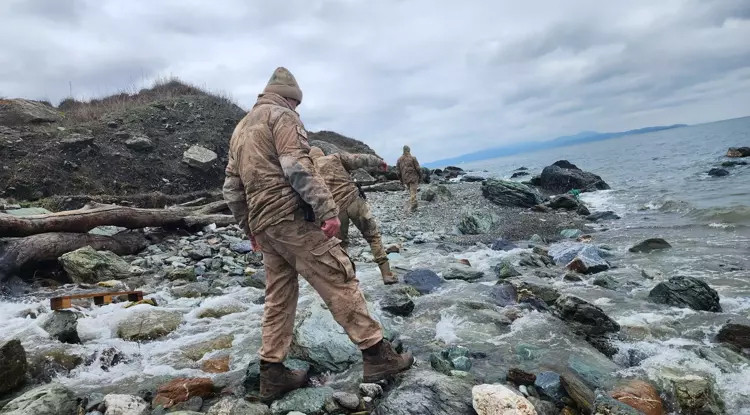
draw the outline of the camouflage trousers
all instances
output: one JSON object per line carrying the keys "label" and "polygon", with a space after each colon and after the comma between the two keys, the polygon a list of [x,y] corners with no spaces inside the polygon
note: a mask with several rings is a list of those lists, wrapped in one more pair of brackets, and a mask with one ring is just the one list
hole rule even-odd
{"label": "camouflage trousers", "polygon": [[388,261],[387,255],[383,247],[381,236],[376,222],[372,214],[366,201],[359,196],[344,209],[341,209],[339,215],[341,226],[339,237],[342,241],[342,246],[345,250],[348,249],[349,241],[348,233],[350,220],[356,226],[370,246],[375,262],[379,265]]}
{"label": "camouflage trousers", "polygon": [[300,212],[290,218],[267,228],[255,237],[261,248],[266,274],[266,292],[262,328],[262,345],[260,353],[261,360],[272,362],[280,362],[284,360],[291,346],[297,304],[299,295],[298,274],[302,275],[323,299],[337,322],[344,328],[352,342],[362,349],[370,348],[384,338],[379,323],[370,316],[352,262],[341,246],[338,238],[327,238],[316,223],[306,222]]}
{"label": "camouflage trousers", "polygon": [[409,194],[409,204],[407,205],[407,209],[412,212],[416,210],[418,205],[417,200],[418,183],[406,183],[406,187]]}

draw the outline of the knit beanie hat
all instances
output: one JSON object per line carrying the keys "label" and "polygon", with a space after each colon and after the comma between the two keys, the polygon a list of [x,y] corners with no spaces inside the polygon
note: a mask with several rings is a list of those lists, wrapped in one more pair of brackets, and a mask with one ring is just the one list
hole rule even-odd
{"label": "knit beanie hat", "polygon": [[325,155],[322,149],[318,147],[314,146],[312,146],[309,151],[309,155],[312,159],[316,159]]}
{"label": "knit beanie hat", "polygon": [[264,90],[264,93],[275,93],[285,98],[290,98],[302,103],[302,92],[296,80],[289,70],[283,67],[278,67],[274,72]]}

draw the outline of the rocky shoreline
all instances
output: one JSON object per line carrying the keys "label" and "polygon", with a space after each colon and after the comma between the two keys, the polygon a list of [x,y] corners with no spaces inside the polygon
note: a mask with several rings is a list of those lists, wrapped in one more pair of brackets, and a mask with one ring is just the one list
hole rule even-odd
{"label": "rocky shoreline", "polygon": [[[664,328],[621,325],[595,303],[576,294],[583,281],[598,289],[628,292],[635,287],[649,287],[648,302],[711,313],[721,312],[718,293],[699,279],[680,276],[665,277],[645,269],[637,279],[619,279],[605,271],[617,268],[620,252],[630,248],[634,255],[652,255],[670,247],[666,241],[649,240],[628,248],[597,245],[597,235],[608,223],[577,199],[565,194],[547,199],[546,190],[502,180],[461,181],[442,172],[421,188],[420,210],[413,214],[406,213],[404,192],[370,192],[368,196],[401,283],[393,287],[383,287],[366,244],[352,228],[350,252],[372,311],[398,347],[408,347],[417,356],[417,367],[386,384],[361,384],[361,357],[310,287],[303,281],[292,354],[287,364],[309,366],[316,374],[309,387],[289,394],[269,407],[255,402],[264,280],[261,258],[250,251],[238,228],[209,226],[196,234],[168,235],[137,255],[121,257],[84,248],[65,255],[60,261],[73,284],[32,288],[18,281],[12,297],[2,304],[12,323],[6,328],[12,336],[0,346],[0,372],[6,374],[0,384],[0,414],[244,414],[336,414],[340,413],[415,414],[605,414],[726,413],[724,399],[710,377],[679,369],[645,375],[636,369],[643,358],[634,349],[623,350],[622,342],[656,334]],[[695,349],[702,358],[731,372],[750,363],[747,356],[749,327],[745,321],[734,321],[721,329],[710,347]],[[51,312],[44,297],[102,288],[144,290],[147,298],[137,304],[121,301],[98,308],[81,301],[70,311]],[[553,180],[552,193],[567,190]],[[563,163],[576,177],[585,176]]]}

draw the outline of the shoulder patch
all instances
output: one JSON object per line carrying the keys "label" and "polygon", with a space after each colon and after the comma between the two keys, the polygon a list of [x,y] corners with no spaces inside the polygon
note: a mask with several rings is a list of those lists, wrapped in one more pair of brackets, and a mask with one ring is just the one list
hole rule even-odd
{"label": "shoulder patch", "polygon": [[307,141],[308,137],[305,128],[300,125],[297,125],[297,131],[300,136],[306,141]]}

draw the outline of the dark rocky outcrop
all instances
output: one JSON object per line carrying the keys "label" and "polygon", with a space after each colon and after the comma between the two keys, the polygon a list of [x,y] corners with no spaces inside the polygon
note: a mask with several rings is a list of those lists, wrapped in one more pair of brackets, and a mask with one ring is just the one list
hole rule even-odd
{"label": "dark rocky outcrop", "polygon": [[588,220],[595,222],[602,220],[617,220],[621,217],[612,211],[601,211],[599,212],[594,212],[587,216]]}
{"label": "dark rocky outcrop", "polygon": [[413,287],[421,294],[428,294],[438,289],[445,281],[433,271],[426,269],[416,269],[408,272],[404,277],[404,283]]}
{"label": "dark rocky outcrop", "polygon": [[722,308],[719,302],[719,297],[718,293],[702,280],[693,277],[675,276],[664,282],[659,283],[650,292],[648,298],[655,303],[664,304],[685,308],[691,308],[695,310],[721,312]]}
{"label": "dark rocky outcrop", "polygon": [[509,251],[513,249],[517,249],[518,246],[512,242],[503,238],[499,238],[492,242],[490,247],[492,250],[499,251]]}
{"label": "dark rocky outcrop", "polygon": [[27,368],[27,364],[26,353],[20,341],[15,339],[6,342],[0,346],[0,374],[3,374],[0,378],[0,396],[17,388],[25,383],[25,379]]}
{"label": "dark rocky outcrop", "polygon": [[[381,309],[395,315],[402,316],[407,316],[411,314],[415,306],[411,296],[420,294],[414,289],[408,286],[398,287],[389,288],[380,303]],[[413,294],[410,294],[409,291],[413,291]]]}
{"label": "dark rocky outcrop", "polygon": [[671,246],[668,242],[661,238],[652,238],[643,241],[635,245],[629,249],[630,252],[634,252],[649,253],[658,250],[662,250],[671,248]]}
{"label": "dark rocky outcrop", "polygon": [[525,185],[515,182],[505,180],[493,179],[488,179],[483,182],[481,187],[483,196],[496,205],[508,207],[524,207],[528,208],[539,204],[543,201],[541,196],[533,189]]}
{"label": "dark rocky outcrop", "polygon": [[712,168],[706,173],[710,176],[715,177],[721,177],[726,176],[730,174],[728,170],[720,168]]}
{"label": "dark rocky outcrop", "polygon": [[50,334],[50,336],[60,341],[60,342],[73,344],[81,342],[77,330],[77,322],[78,316],[75,312],[68,310],[59,310],[52,313],[42,326],[42,328]]}
{"label": "dark rocky outcrop", "polygon": [[518,295],[516,287],[508,282],[505,282],[494,285],[489,292],[490,297],[496,305],[503,307],[515,304],[518,302]]}
{"label": "dark rocky outcrop", "polygon": [[750,147],[734,147],[729,149],[727,153],[727,157],[737,158],[746,157],[750,157]]}
{"label": "dark rocky outcrop", "polygon": [[578,297],[567,294],[559,297],[555,303],[555,309],[558,316],[572,327],[574,331],[589,335],[600,335],[620,331],[620,325],[604,313],[602,309]]}
{"label": "dark rocky outcrop", "polygon": [[715,339],[720,342],[730,344],[739,348],[742,349],[750,348],[750,325],[730,322],[721,327]]}
{"label": "dark rocky outcrop", "polygon": [[551,165],[544,168],[540,177],[540,187],[545,190],[556,193],[565,193],[576,188],[581,191],[593,191],[610,189],[609,185],[600,177],[592,173],[583,171],[573,164],[565,160],[555,162]]}

